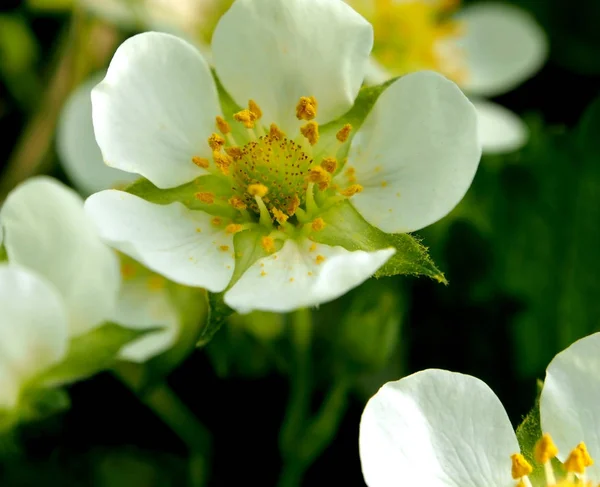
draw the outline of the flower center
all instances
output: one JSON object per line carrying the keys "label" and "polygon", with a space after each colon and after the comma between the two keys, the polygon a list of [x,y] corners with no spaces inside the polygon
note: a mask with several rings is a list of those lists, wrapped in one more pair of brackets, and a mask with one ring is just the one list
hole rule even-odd
{"label": "flower center", "polygon": [[[208,191],[197,192],[195,197],[205,211],[218,215],[212,222],[218,226],[225,225],[226,232],[235,233],[252,228],[257,225],[267,228],[270,232],[263,246],[268,252],[276,251],[275,240],[288,238],[308,237],[324,228],[325,223],[319,214],[334,204],[363,190],[352,173],[346,172],[346,177],[339,179],[347,183],[342,189],[332,182],[333,177],[343,169],[352,127],[348,124],[342,127],[334,137],[320,138],[318,123],[314,120],[317,116],[318,104],[314,97],[300,97],[296,107],[297,131],[296,137],[287,135],[274,123],[267,128],[261,124],[262,111],[254,101],[250,100],[247,108],[232,115],[229,122],[219,115],[216,120],[217,133],[213,133],[207,140],[213,154],[212,161],[194,156],[191,162],[210,172],[228,187],[227,195],[221,195]],[[222,215],[232,215],[226,221]]]}
{"label": "flower center", "polygon": [[370,12],[365,12],[365,16],[374,25],[375,37],[373,53],[376,60],[395,75],[402,75],[411,72],[426,69],[438,71],[459,84],[465,77],[466,71],[462,54],[458,48],[452,41],[460,34],[462,25],[449,16],[459,6],[460,0],[409,0],[405,1],[389,0],[376,0]]}
{"label": "flower center", "polygon": [[[585,469],[595,463],[589,454],[585,443],[581,442],[573,449],[562,465],[565,472],[565,477],[557,482],[556,477],[552,463],[552,459],[558,454],[558,450],[550,435],[546,433],[537,443],[534,450],[534,457],[536,462],[543,466],[545,477],[545,483],[537,485],[540,487],[591,487],[593,484],[586,479]],[[532,483],[528,476],[533,472],[533,468],[523,455],[519,454],[515,454],[511,456],[512,462],[512,477],[517,481],[516,487],[532,487]]]}

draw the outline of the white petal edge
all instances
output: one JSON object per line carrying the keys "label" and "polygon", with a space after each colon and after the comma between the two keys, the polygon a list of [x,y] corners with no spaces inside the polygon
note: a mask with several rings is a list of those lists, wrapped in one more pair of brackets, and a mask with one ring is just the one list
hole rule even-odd
{"label": "white petal edge", "polygon": [[479,134],[483,149],[484,154],[500,154],[515,151],[523,147],[527,142],[529,135],[529,130],[521,118],[513,112],[498,104],[483,100],[471,100],[477,110]]}
{"label": "white petal edge", "polygon": [[491,2],[468,6],[456,17],[464,23],[464,34],[457,43],[463,51],[466,58],[467,73],[465,81],[460,84],[467,93],[471,94],[491,97],[510,91],[521,83],[535,74],[545,62],[548,52],[548,44],[544,32],[531,15],[517,7],[500,3]]}
{"label": "white petal edge", "polygon": [[105,79],[92,91],[93,121],[96,139],[106,162],[109,166],[144,176],[160,188],[174,187],[190,181],[207,172],[192,163],[192,156],[211,157],[211,152],[206,140],[214,130],[215,118],[220,112],[216,88],[208,65],[197,49],[185,41],[170,34],[153,32],[147,32],[129,38],[117,50],[111,62]]}
{"label": "white petal edge", "polygon": [[119,359],[139,363],[144,362],[170,349],[177,340],[180,330],[180,320],[177,312],[170,298],[170,294],[164,279],[158,276],[145,276],[140,278],[124,279],[117,310],[113,318],[114,322],[128,328],[139,330],[146,330],[156,328],[161,329],[143,336],[122,348],[119,353]]}
{"label": "white petal edge", "polygon": [[511,455],[519,452],[519,446],[510,421],[499,399],[485,383],[474,377],[443,370],[429,369],[412,375],[398,381],[386,383],[367,403],[360,422],[359,447],[363,474],[368,487],[396,487],[400,485],[421,485],[429,487],[511,487],[515,484],[511,476]]}
{"label": "white petal edge", "polygon": [[[600,415],[600,377],[597,373],[600,369],[600,333],[596,333],[577,341],[560,353],[556,355],[547,368],[545,380],[540,399],[540,415],[542,431],[551,435],[559,450],[559,460],[564,461],[574,447],[581,442],[585,443],[592,458],[596,460],[600,457]],[[595,483],[600,482],[600,466],[597,462],[586,470],[587,478]]]}
{"label": "white petal edge", "polygon": [[301,96],[315,96],[319,104],[317,119],[318,123],[325,123],[339,117],[351,107],[363,81],[373,41],[372,26],[342,0],[237,0],[220,21],[213,36],[212,47],[216,71],[226,90],[240,106],[244,106],[253,98],[261,107],[266,125],[276,123],[286,132],[291,133],[299,127],[295,115],[295,106]]}
{"label": "white petal edge", "polygon": [[279,251],[270,256],[260,259],[250,267],[225,295],[224,300],[226,304],[240,313],[246,313],[256,310],[279,312],[287,312],[298,308],[314,306],[333,300],[365,281],[375,273],[396,251],[392,248],[370,252],[360,251],[349,251],[343,248],[314,243],[308,240],[301,241],[287,240]]}
{"label": "white petal edge", "polygon": [[211,222],[212,216],[204,212],[191,210],[177,202],[166,205],[157,205],[125,192],[114,190],[106,190],[90,196],[85,203],[85,209],[88,215],[96,225],[101,235],[110,245],[137,260],[150,269],[180,284],[205,288],[212,292],[220,292],[226,288],[233,273],[234,263],[233,236],[226,233],[222,227],[215,227]]}
{"label": "white petal edge", "polygon": [[[455,84],[437,73],[424,71],[407,75],[394,82],[382,93],[353,140],[348,157],[347,167],[355,168],[357,181],[365,189],[350,200],[368,222],[388,233],[415,231],[435,222],[450,212],[466,193],[476,172],[481,155],[481,147],[478,139],[477,116],[474,107]],[[345,184],[344,177],[338,177],[339,184]]]}
{"label": "white petal edge", "polygon": [[73,336],[85,333],[104,322],[112,313],[115,307],[120,284],[119,266],[115,253],[102,242],[97,232],[83,211],[83,201],[73,190],[49,177],[35,177],[24,182],[9,194],[0,212],[0,221],[5,233],[5,246],[9,262],[28,268],[52,282],[65,301],[69,315],[70,332]]}
{"label": "white petal edge", "polygon": [[67,100],[61,112],[57,128],[57,149],[62,166],[67,175],[79,192],[87,196],[95,192],[132,182],[136,179],[137,175],[111,168],[105,164],[95,138],[92,117],[91,91],[102,79],[104,75],[97,75],[87,80],[74,90]]}
{"label": "white petal edge", "polygon": [[14,408],[18,403],[21,390],[24,383],[58,362],[65,356],[68,342],[68,317],[62,298],[53,285],[41,277],[24,268],[9,264],[1,264],[0,269],[0,352],[0,410]]}

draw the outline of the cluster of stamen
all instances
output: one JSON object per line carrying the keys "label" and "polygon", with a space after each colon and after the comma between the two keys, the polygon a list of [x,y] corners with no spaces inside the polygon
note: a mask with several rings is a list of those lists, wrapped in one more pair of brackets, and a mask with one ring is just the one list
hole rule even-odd
{"label": "cluster of stamen", "polygon": [[[545,434],[537,443],[534,450],[534,458],[536,462],[543,466],[545,478],[545,486],[568,487],[592,487],[592,483],[586,479],[585,472],[586,468],[590,467],[594,462],[589,454],[585,443],[581,442],[573,449],[567,458],[562,464],[563,469],[565,473],[563,478],[557,481],[557,477],[552,462],[558,454],[558,450],[549,434]],[[516,487],[532,487],[532,483],[529,477],[533,470],[532,465],[520,454],[515,454],[511,456],[512,462],[512,477],[517,481]]]}
{"label": "cluster of stamen", "polygon": [[[247,108],[233,114],[232,119],[244,127],[234,134],[231,124],[220,116],[216,118],[217,131],[208,138],[207,142],[212,152],[212,161],[199,157],[193,157],[192,162],[202,168],[226,178],[231,184],[231,194],[225,203],[239,212],[240,218],[227,227],[227,232],[236,233],[256,223],[268,226],[278,225],[275,233],[291,228],[305,228],[307,232],[320,231],[326,224],[321,218],[316,218],[317,199],[322,202],[328,198],[348,198],[361,191],[362,187],[353,179],[348,178],[349,186],[341,189],[331,183],[333,176],[342,169],[344,160],[336,157],[349,139],[352,128],[348,123],[336,133],[335,147],[328,146],[317,152],[326,156],[313,157],[320,138],[319,125],[315,120],[318,110],[317,100],[311,96],[299,98],[296,108],[296,117],[300,122],[298,132],[295,137],[289,137],[274,122],[267,130],[261,122],[263,114],[257,103],[250,100]],[[200,203],[211,205],[220,203],[212,192],[199,192],[194,195]],[[266,251],[274,249],[273,236],[262,242]]]}

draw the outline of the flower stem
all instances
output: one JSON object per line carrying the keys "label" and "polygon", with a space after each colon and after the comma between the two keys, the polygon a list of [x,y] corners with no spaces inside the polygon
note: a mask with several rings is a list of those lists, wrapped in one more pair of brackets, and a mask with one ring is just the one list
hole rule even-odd
{"label": "flower stem", "polygon": [[139,392],[135,379],[127,368],[118,367],[114,369],[115,375],[137,395],[141,402],[154,412],[187,446],[189,453],[189,464],[190,486],[201,487],[207,484],[210,465],[209,456],[211,441],[209,432],[205,427],[169,387],[165,383],[161,383],[142,393]]}

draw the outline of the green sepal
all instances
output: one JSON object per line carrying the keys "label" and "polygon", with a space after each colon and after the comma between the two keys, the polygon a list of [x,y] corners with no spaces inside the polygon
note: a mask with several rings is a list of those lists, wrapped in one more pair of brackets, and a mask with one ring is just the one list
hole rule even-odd
{"label": "green sepal", "polygon": [[224,292],[218,293],[213,293],[207,292],[208,308],[208,314],[206,324],[201,333],[196,345],[198,347],[202,347],[208,344],[224,323],[229,316],[235,311],[225,304],[224,299]]}
{"label": "green sepal", "polygon": [[29,387],[52,386],[71,382],[89,377],[112,366],[116,361],[119,350],[125,345],[153,331],[152,329],[142,330],[133,330],[111,323],[107,323],[95,329],[70,341],[68,353],[63,361],[40,376],[36,377]]}
{"label": "green sepal", "polygon": [[[234,237],[235,259],[235,267],[234,272],[229,284],[230,289],[248,269],[256,262],[260,259],[269,255],[264,249],[261,244],[261,239],[270,233],[270,229],[262,227],[258,227],[249,231],[238,232]],[[278,245],[280,242],[276,242]]]}
{"label": "green sepal", "polygon": [[425,275],[441,283],[448,284],[443,274],[435,265],[430,257],[426,248],[414,236],[407,234],[388,234],[374,227],[365,221],[349,202],[346,200],[325,211],[321,216],[326,223],[325,229],[313,234],[314,241],[333,246],[339,245],[349,250],[357,250],[372,251],[392,247],[396,248],[396,253],[376,272],[375,277],[380,277],[398,275]]}

